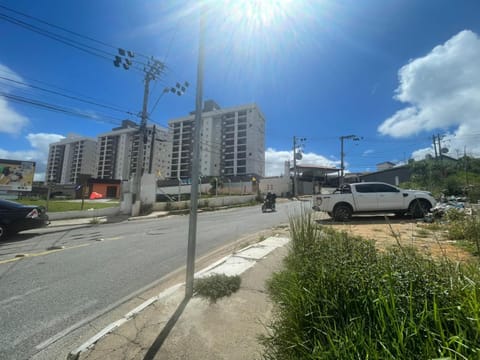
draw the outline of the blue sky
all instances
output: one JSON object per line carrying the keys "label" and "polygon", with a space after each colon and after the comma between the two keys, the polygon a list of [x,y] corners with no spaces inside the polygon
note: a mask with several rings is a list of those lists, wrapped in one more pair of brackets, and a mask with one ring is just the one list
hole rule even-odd
{"label": "blue sky", "polygon": [[[466,150],[469,155],[480,156],[480,21],[480,2],[473,0],[364,0],[212,0],[208,2],[206,38],[204,99],[214,99],[222,108],[256,102],[266,117],[266,175],[279,175],[283,169],[283,162],[291,158],[292,136],[306,137],[302,163],[335,166],[340,162],[340,136],[354,134],[362,138],[361,142],[345,141],[345,160],[348,171],[372,171],[377,163],[388,161],[397,163],[412,157],[419,159],[432,152],[432,134],[442,134],[442,144],[454,157]],[[182,97],[168,93],[161,97],[150,117],[154,123],[166,126],[169,119],[186,115],[194,109],[198,43],[199,1],[120,1],[0,0],[0,158],[37,161],[37,179],[42,179],[49,143],[71,133],[93,137],[114,127],[124,118],[136,120],[142,104],[143,74],[134,68],[127,71],[113,66],[112,59],[119,47],[135,52],[134,65],[140,69],[147,56],[152,56],[166,63],[166,72],[152,88],[149,109],[166,88],[186,80],[192,85]],[[87,46],[86,52],[18,26],[18,20],[47,31],[65,41],[76,40]],[[83,114],[88,117],[78,117],[33,106],[32,101]],[[32,17],[88,37],[84,38],[37,21]]]}

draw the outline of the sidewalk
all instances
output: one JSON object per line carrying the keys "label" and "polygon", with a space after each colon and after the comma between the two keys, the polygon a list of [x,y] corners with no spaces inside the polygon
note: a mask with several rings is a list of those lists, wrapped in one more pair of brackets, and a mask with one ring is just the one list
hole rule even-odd
{"label": "sidewalk", "polygon": [[265,290],[265,283],[272,273],[281,269],[283,259],[287,252],[288,237],[270,237],[262,242],[252,245],[213,264],[209,267],[196,273],[195,277],[201,277],[216,273],[224,273],[228,275],[241,274],[242,280],[240,290],[229,297],[220,299],[214,305],[203,299],[195,296],[187,303],[182,302],[184,295],[184,285],[180,284],[171,288],[152,298],[100,332],[77,349],[72,349],[69,359],[95,360],[114,359],[181,359],[185,360],[216,359],[260,359],[262,351],[258,336],[266,333],[266,325],[271,317],[272,307]]}

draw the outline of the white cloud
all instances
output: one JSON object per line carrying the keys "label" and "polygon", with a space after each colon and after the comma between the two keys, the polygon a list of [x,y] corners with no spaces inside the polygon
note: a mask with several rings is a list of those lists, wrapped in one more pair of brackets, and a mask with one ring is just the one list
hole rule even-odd
{"label": "white cloud", "polygon": [[408,136],[426,131],[454,129],[450,141],[450,147],[463,149],[465,145],[471,149],[480,149],[480,145],[473,135],[480,133],[480,68],[477,63],[480,58],[480,38],[474,32],[466,30],[454,36],[443,44],[435,47],[426,56],[412,60],[399,70],[399,86],[396,90],[395,98],[408,106],[398,111],[379,126],[378,130],[381,134],[399,138]]}
{"label": "white cloud", "polygon": [[[293,152],[284,150],[285,151],[278,151],[269,147],[265,153],[265,163],[266,168],[265,173],[266,176],[279,176],[285,173],[285,161],[291,161],[291,166],[293,166]],[[325,166],[328,167],[334,167],[339,165],[339,161],[334,161],[327,158],[321,155],[313,153],[303,153],[302,160],[298,160],[297,164]]]}
{"label": "white cloud", "polygon": [[[9,104],[5,98],[0,95],[0,132],[1,132],[13,135],[19,134],[24,127],[28,125],[29,122],[27,118],[16,112]],[[0,76],[14,80],[14,81],[23,82],[21,77],[6,66],[1,64],[0,65]],[[0,80],[0,92],[9,93],[13,88],[22,86],[6,80]]]}
{"label": "white cloud", "polygon": [[29,142],[32,148],[28,150],[10,151],[0,148],[0,158],[15,160],[19,160],[36,161],[35,181],[43,181],[48,157],[49,145],[51,143],[59,141],[65,137],[61,135],[55,134],[37,133],[39,134],[29,134],[25,137]]}
{"label": "white cloud", "polygon": [[14,135],[20,133],[21,131],[29,122],[27,118],[21,115],[11,108],[7,102],[3,97],[0,97],[0,132],[6,133]]}
{"label": "white cloud", "polygon": [[17,87],[23,87],[23,85],[16,83],[15,82],[20,82],[20,83],[24,82],[22,78],[16,73],[6,66],[2,64],[0,64],[0,75],[3,77],[8,78],[14,81],[14,82],[3,81],[1,85],[0,85],[2,89]]}
{"label": "white cloud", "polygon": [[411,158],[417,161],[425,159],[428,155],[432,156],[434,151],[433,148],[434,147],[426,147],[428,148],[424,148],[416,150],[413,152]]}
{"label": "white cloud", "polygon": [[370,154],[374,153],[374,150],[372,149],[368,149],[364,151],[362,155],[363,156],[368,156]]}

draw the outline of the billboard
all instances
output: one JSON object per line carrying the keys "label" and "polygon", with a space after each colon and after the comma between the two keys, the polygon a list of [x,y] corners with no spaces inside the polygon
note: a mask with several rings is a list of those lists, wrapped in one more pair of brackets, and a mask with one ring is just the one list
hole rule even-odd
{"label": "billboard", "polygon": [[0,159],[0,191],[31,191],[35,172],[35,162],[29,161],[22,161],[14,160]]}

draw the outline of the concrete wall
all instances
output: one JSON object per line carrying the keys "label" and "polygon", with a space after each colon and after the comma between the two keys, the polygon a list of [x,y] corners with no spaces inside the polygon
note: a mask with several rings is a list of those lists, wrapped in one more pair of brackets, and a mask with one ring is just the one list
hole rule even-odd
{"label": "concrete wall", "polygon": [[[231,194],[240,195],[249,194],[253,194],[254,190],[251,181],[230,183],[225,181],[223,184],[223,186],[218,188],[218,194],[228,195]],[[182,185],[180,186],[171,186],[161,187],[157,189],[157,194],[161,194],[176,195],[180,192],[182,194],[191,194],[191,185]],[[211,188],[211,184],[199,184],[202,193],[209,193]]]}
{"label": "concrete wall", "polygon": [[[247,203],[255,199],[256,195],[246,195],[244,196],[224,196],[218,197],[202,198],[198,199],[198,207],[218,207],[230,205]],[[189,209],[190,205],[190,201],[181,201],[179,202],[158,202],[153,205],[153,211],[176,210]]]}
{"label": "concrete wall", "polygon": [[260,180],[260,191],[263,195],[269,192],[274,193],[278,196],[286,197],[288,193],[291,193],[291,182],[289,177],[271,177],[269,178],[264,178]]}
{"label": "concrete wall", "polygon": [[[78,211],[72,211],[53,213],[48,213],[50,220],[57,220],[79,218],[89,218],[107,216],[114,216],[121,213],[121,209],[120,206],[114,207],[102,209],[97,209]],[[243,196],[226,196],[206,198],[200,198],[198,201],[199,208],[204,207],[218,207],[230,205],[247,203],[255,199],[256,195],[247,195]],[[164,202],[158,202],[153,204],[153,211],[176,210],[188,209],[190,205],[190,201],[181,201],[179,202],[172,202],[168,203]]]}

